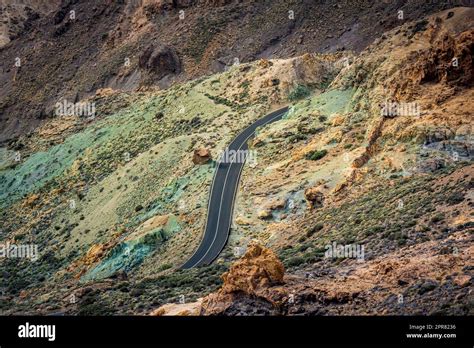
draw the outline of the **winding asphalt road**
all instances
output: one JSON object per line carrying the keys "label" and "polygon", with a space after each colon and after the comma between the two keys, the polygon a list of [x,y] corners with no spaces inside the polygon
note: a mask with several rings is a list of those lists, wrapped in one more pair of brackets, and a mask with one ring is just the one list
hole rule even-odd
{"label": "winding asphalt road", "polygon": [[288,111],[288,106],[271,113],[256,121],[241,132],[230,144],[226,150],[244,151],[241,156],[237,156],[228,158],[220,158],[217,164],[216,169],[211,187],[206,225],[203,237],[199,246],[191,257],[181,268],[185,269],[207,265],[213,262],[218,256],[223,249],[228,239],[232,219],[234,202],[240,177],[241,171],[245,162],[248,148],[248,140],[254,135],[256,128],[282,119],[283,115]]}

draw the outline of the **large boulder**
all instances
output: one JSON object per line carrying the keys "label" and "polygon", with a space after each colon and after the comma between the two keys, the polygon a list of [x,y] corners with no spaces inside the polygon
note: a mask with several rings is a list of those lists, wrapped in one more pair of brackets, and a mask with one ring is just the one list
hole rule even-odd
{"label": "large boulder", "polygon": [[219,290],[195,302],[183,304],[166,304],[151,312],[150,315],[216,315],[221,314],[236,315],[242,312],[243,307],[248,311],[264,310],[268,314],[273,313],[285,294],[281,287],[284,283],[284,266],[272,250],[253,242],[248,245],[247,251],[242,258],[232,264],[228,272],[222,274],[223,285]]}
{"label": "large boulder", "polygon": [[249,295],[257,295],[261,290],[270,286],[283,283],[284,267],[282,263],[277,257],[273,251],[256,243],[251,243],[247,251],[244,256],[230,267],[229,271],[223,274],[222,278],[224,282],[221,292],[228,294],[238,292],[243,292]]}
{"label": "large boulder", "polygon": [[276,307],[275,293],[279,294],[279,291],[271,291],[283,283],[284,271],[284,266],[273,251],[256,243],[251,243],[247,251],[244,256],[233,264],[227,272],[222,275],[223,283],[222,288],[215,293],[210,294],[203,299],[201,310],[201,315],[211,315],[227,313],[231,314],[233,310],[232,308],[246,302],[259,303],[265,303],[269,308]]}
{"label": "large boulder", "polygon": [[198,165],[207,163],[208,162],[212,159],[212,156],[209,149],[201,148],[194,150],[193,159],[192,159],[194,164]]}

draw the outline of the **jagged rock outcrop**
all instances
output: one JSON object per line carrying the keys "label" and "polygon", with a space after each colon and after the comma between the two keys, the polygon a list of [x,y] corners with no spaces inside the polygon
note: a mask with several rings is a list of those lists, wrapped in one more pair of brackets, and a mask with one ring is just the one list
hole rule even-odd
{"label": "jagged rock outcrop", "polygon": [[201,314],[206,315],[220,314],[227,311],[231,310],[235,304],[248,302],[249,298],[256,299],[260,302],[265,303],[265,306],[270,308],[274,302],[274,298],[269,296],[267,291],[270,287],[283,284],[284,267],[273,251],[256,243],[251,243],[245,255],[231,266],[228,272],[224,273],[222,276],[224,283],[221,289],[215,293],[204,298],[202,303]]}
{"label": "jagged rock outcrop", "polygon": [[412,58],[415,62],[412,69],[408,69],[399,75],[404,77],[398,81],[395,92],[398,99],[406,98],[418,94],[420,89],[416,86],[427,84],[440,83],[452,86],[471,86],[474,82],[474,30],[467,30],[461,33],[454,34],[442,32],[435,24],[439,24],[444,20],[438,17],[434,26],[429,29],[430,34],[436,39],[431,48],[420,53],[412,54]]}
{"label": "jagged rock outcrop", "polygon": [[264,289],[270,286],[283,283],[284,267],[273,251],[256,243],[252,243],[243,257],[232,265],[229,271],[223,274],[222,278],[224,282],[221,292],[229,294],[241,291],[250,295],[257,295]]}
{"label": "jagged rock outcrop", "polygon": [[31,28],[36,20],[55,10],[59,7],[61,1],[57,0],[30,0],[26,2],[15,0],[3,0],[0,4],[0,48],[4,46],[27,30]]}
{"label": "jagged rock outcrop", "polygon": [[[167,304],[156,309],[149,315],[215,315],[220,314],[235,315],[241,312],[252,313],[252,307],[256,315],[263,312],[270,314],[276,311],[277,303],[284,296],[277,286],[284,285],[284,266],[273,251],[255,242],[251,242],[244,256],[233,264],[228,271],[222,275],[223,285],[218,291],[209,295],[204,298],[192,303],[180,304]],[[258,308],[259,313],[255,312]],[[272,291],[268,292],[271,287]]]}

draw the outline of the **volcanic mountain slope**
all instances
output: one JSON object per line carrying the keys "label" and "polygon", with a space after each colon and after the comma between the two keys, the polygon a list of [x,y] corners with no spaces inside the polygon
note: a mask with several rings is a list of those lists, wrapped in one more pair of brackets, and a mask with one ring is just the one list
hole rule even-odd
{"label": "volcanic mountain slope", "polygon": [[[2,218],[2,239],[29,244],[38,244],[42,257],[35,263],[8,259],[2,264],[4,291],[14,297],[23,291],[24,295],[11,311],[48,311],[62,304],[52,299],[66,297],[86,289],[115,284],[110,307],[119,312],[136,313],[136,305],[142,311],[151,303],[138,297],[132,301],[120,299],[130,288],[156,286],[155,280],[164,281],[150,295],[159,295],[168,300],[181,293],[194,297],[213,288],[225,266],[218,264],[200,271],[174,272],[176,268],[184,262],[199,242],[205,220],[209,188],[215,162],[197,166],[193,164],[193,149],[207,147],[215,158],[241,129],[284,101],[297,84],[312,84],[314,92],[321,91],[330,76],[336,76],[341,67],[342,54],[331,55],[309,55],[288,60],[262,61],[235,66],[225,73],[194,81],[159,92],[120,93],[102,89],[84,102],[95,103],[98,115],[92,120],[77,116],[64,116],[48,121],[30,136],[22,138],[24,146],[21,152],[3,150],[0,175]],[[69,308],[80,313],[89,313],[90,309]],[[32,307],[30,301],[38,301],[38,293],[43,298]],[[18,162],[16,153],[22,154]],[[110,280],[117,277],[124,281]]]}
{"label": "volcanic mountain slope", "polygon": [[236,62],[249,62],[261,58],[288,58],[311,52],[334,52],[340,50],[361,50],[386,30],[429,13],[454,6],[454,2],[414,0],[408,1],[383,1],[333,0],[323,1],[277,0],[257,1],[159,0],[93,1],[76,0],[52,1],[32,1],[29,8],[20,1],[8,0],[1,3],[2,26],[11,34],[4,34],[0,50],[0,143],[8,143],[10,148],[19,148],[23,145],[15,141],[17,135],[27,134],[47,119],[55,116],[55,104],[65,99],[74,102],[94,94],[97,89],[107,87],[129,91],[151,87],[167,87],[174,82],[180,82],[223,70]]}
{"label": "volcanic mountain slope", "polygon": [[11,41],[21,36],[24,32],[29,30],[34,22],[42,16],[45,16],[58,9],[60,2],[59,0],[31,0],[27,1],[9,0],[2,0],[0,3],[0,48],[6,45]]}
{"label": "volcanic mountain slope", "polygon": [[[222,289],[193,304],[165,306],[153,311],[154,315],[179,314],[229,315],[378,314],[472,314],[473,266],[473,190],[474,168],[472,164],[473,78],[473,9],[461,9],[457,11],[447,11],[388,32],[342,70],[326,91],[294,105],[288,119],[268,126],[253,141],[258,157],[257,165],[244,169],[235,226],[227,252],[243,250],[248,251],[223,277]],[[381,107],[387,102],[418,103],[419,113],[388,118],[381,114]],[[276,256],[255,243],[255,239],[277,251],[288,271],[284,278]],[[343,252],[348,245],[349,255]]]}
{"label": "volcanic mountain slope", "polygon": [[[96,117],[63,116],[47,120],[30,135],[20,137],[21,151],[2,148],[0,180],[1,240],[16,244],[38,244],[39,260],[7,258],[0,260],[1,314],[65,313],[72,314],[146,314],[166,303],[186,301],[186,313],[215,314],[468,314],[472,297],[472,105],[473,9],[457,8],[404,24],[384,34],[361,53],[306,54],[288,59],[259,60],[232,66],[228,71],[176,85],[168,89],[122,92],[104,88],[82,101],[96,104]],[[176,270],[197,246],[204,226],[214,161],[199,166],[192,163],[194,149],[207,148],[215,159],[235,135],[252,121],[288,102],[292,104],[286,119],[259,129],[251,147],[258,161],[244,169],[230,241],[219,259],[209,267],[184,271]],[[353,254],[326,254],[329,245],[356,247]],[[385,112],[393,105],[410,105],[406,113]],[[181,313],[169,304],[154,314]],[[244,257],[229,269],[229,265],[243,253]]]}

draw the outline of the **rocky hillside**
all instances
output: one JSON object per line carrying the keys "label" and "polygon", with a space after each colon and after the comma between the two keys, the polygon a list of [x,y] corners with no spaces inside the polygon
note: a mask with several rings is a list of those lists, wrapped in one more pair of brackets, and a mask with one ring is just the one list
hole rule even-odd
{"label": "rocky hillside", "polygon": [[4,47],[10,42],[18,38],[31,29],[35,21],[42,17],[46,16],[58,9],[60,2],[59,0],[32,0],[28,1],[8,0],[2,0],[0,3],[0,48]]}
{"label": "rocky hillside", "polygon": [[[247,314],[271,315],[324,314],[422,314],[472,314],[472,297],[473,167],[472,163],[473,37],[472,8],[447,11],[388,32],[344,68],[325,91],[295,104],[287,119],[269,126],[262,130],[254,141],[259,157],[258,165],[244,170],[242,188],[230,247],[249,251],[230,268],[230,274],[223,275],[224,287],[193,305],[194,313],[238,315]],[[387,101],[417,102],[419,111],[411,115],[385,117],[382,111]],[[287,269],[285,278],[275,256],[259,256],[261,247],[252,244],[255,239],[275,250]],[[153,314],[166,315],[170,309],[180,313],[180,305],[158,308]]]}
{"label": "rocky hillside", "polygon": [[429,13],[454,6],[440,1],[427,2],[423,0],[399,1],[317,1],[283,0],[261,1],[157,0],[95,1],[93,6],[87,1],[74,0],[54,1],[31,1],[27,7],[23,1],[7,0],[0,2],[0,86],[0,142],[11,147],[22,146],[11,142],[18,135],[27,134],[47,119],[55,117],[55,104],[65,99],[75,102],[92,95],[100,88],[110,88],[128,91],[134,91],[147,88],[165,88],[175,83],[222,71],[235,63],[255,61],[260,58],[285,58],[298,56],[305,53],[350,50],[360,51],[386,30]]}
{"label": "rocky hillside", "polygon": [[[473,148],[472,130],[474,9],[458,8],[394,24],[360,52],[371,39],[350,51],[312,53],[310,46],[283,59],[249,58],[228,67],[225,71],[211,74],[203,56],[195,66],[178,50],[169,49],[169,44],[146,46],[135,67],[138,84],[124,90],[113,84],[95,85],[88,93],[71,98],[95,109],[92,118],[68,113],[42,119],[32,131],[16,138],[1,150],[0,174],[1,242],[38,246],[38,259],[0,258],[1,314],[227,314],[472,314]],[[217,156],[240,130],[266,113],[289,103],[291,107],[284,119],[259,129],[250,146],[257,159],[243,170],[229,243],[213,265],[187,271],[177,270],[198,245],[205,222],[208,195]],[[141,17],[151,6],[167,13],[179,13],[180,6],[144,2],[142,7],[108,5],[111,20],[126,10],[135,29],[129,33],[139,42]],[[59,90],[81,85],[76,78],[61,85],[52,83],[29,99],[31,103],[55,96]],[[245,7],[243,2],[205,2],[216,11]],[[155,88],[168,78],[160,73],[172,70],[177,80],[168,88]],[[115,45],[102,58],[103,62],[111,63]],[[89,75],[74,75],[97,80],[101,75],[96,69]],[[0,53],[5,55],[16,44],[14,39]],[[183,9],[202,8],[190,1]],[[55,78],[61,74],[44,71],[45,77]],[[206,161],[195,160],[200,153],[206,155]],[[152,32],[148,18],[142,25]],[[74,34],[68,28],[60,37]],[[314,37],[314,50],[321,43]],[[94,60],[106,51],[96,51]],[[89,32],[91,43],[97,38]]]}

